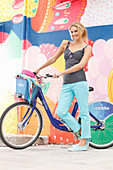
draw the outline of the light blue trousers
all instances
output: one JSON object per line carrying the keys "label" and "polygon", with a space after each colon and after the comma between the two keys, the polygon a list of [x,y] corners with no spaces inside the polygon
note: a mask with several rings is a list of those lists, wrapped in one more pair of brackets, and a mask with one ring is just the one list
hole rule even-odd
{"label": "light blue trousers", "polygon": [[[62,119],[63,119],[68,126],[69,127],[75,132],[79,132],[77,131],[81,128],[81,138],[91,138],[90,133],[90,122],[89,113],[88,104],[89,88],[88,83],[85,81],[81,81],[79,82],[68,84],[64,84],[62,87],[61,93],[59,99],[57,110],[57,115]],[[79,108],[79,116],[81,119],[81,126],[80,125],[76,119],[68,112],[70,106],[75,96],[77,100]]]}

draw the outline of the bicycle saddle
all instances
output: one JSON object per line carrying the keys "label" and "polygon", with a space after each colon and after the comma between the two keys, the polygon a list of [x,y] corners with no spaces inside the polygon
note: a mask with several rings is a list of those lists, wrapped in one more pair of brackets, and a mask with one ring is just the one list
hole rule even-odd
{"label": "bicycle saddle", "polygon": [[24,74],[29,76],[35,78],[35,74],[32,72],[28,70],[22,70],[21,74]]}

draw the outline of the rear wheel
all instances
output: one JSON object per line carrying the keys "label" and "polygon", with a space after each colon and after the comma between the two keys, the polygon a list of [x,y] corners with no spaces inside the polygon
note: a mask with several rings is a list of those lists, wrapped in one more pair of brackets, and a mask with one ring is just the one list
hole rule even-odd
{"label": "rear wheel", "polygon": [[[113,105],[110,103],[103,101],[97,101],[99,102],[95,102],[89,105],[89,109],[90,113],[91,113],[95,116],[96,119],[101,120],[99,121],[103,124],[99,127],[92,127],[91,130],[91,137],[90,146],[91,146],[98,149],[105,149],[110,147],[113,146],[113,110],[112,112],[113,108]],[[91,126],[95,126],[100,124],[91,116],[91,114],[90,115],[90,122]]]}
{"label": "rear wheel", "polygon": [[1,136],[2,141],[9,147],[13,148],[14,149],[22,149],[26,148],[30,146],[36,141],[40,134],[42,129],[42,117],[40,111],[35,106],[35,108],[32,114],[25,125],[26,126],[21,125],[23,124],[21,121],[28,109],[29,113],[31,112],[33,106],[31,105],[28,104],[30,103],[23,101],[25,102],[20,102],[13,104],[6,109],[2,115],[1,118],[0,130]]}
{"label": "rear wheel", "polygon": [[[105,128],[103,129],[99,128],[97,129],[91,128],[91,139],[90,146],[91,146],[98,149],[105,149],[111,147],[113,144],[113,115],[111,115],[107,117],[104,124],[105,126]],[[92,121],[91,120],[91,125],[95,125],[97,123]]]}

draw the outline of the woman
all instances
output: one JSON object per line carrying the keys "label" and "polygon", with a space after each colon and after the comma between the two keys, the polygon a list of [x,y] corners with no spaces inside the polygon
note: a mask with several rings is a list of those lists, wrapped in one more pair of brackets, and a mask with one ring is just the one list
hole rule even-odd
{"label": "woman", "polygon": [[[81,132],[81,138],[79,144],[75,145],[71,148],[69,148],[69,151],[87,150],[88,144],[89,144],[90,132],[90,124],[88,106],[88,101],[89,89],[85,74],[83,69],[86,64],[88,61],[91,54],[91,46],[86,44],[84,41],[88,39],[87,36],[87,31],[84,26],[81,23],[77,22],[73,22],[69,28],[70,36],[73,41],[64,40],[61,44],[58,50],[54,56],[52,57],[44,64],[39,68],[35,70],[36,74],[42,69],[52,64],[64,53],[65,63],[65,70],[56,74],[53,75],[54,78],[57,78],[63,75],[63,84],[61,92],[59,99],[57,111],[57,115],[76,133],[77,131]],[[78,122],[68,111],[74,97],[75,95],[78,102],[79,108],[79,116],[81,119],[81,126]]]}

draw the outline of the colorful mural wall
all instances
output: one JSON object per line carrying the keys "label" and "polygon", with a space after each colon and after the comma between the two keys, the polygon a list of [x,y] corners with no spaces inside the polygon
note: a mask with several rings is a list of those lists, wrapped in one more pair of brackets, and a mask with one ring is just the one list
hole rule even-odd
{"label": "colorful mural wall", "polygon": [[[92,46],[92,55],[87,65],[84,69],[86,74],[89,85],[94,87],[94,92],[91,92],[89,98],[89,103],[96,101],[104,101],[113,103],[113,0],[44,0],[7,0],[7,4],[5,0],[0,0],[0,79],[1,77],[0,86],[0,116],[6,107],[15,102],[13,94],[15,93],[15,81],[14,77],[23,69],[27,69],[33,71],[54,55],[62,41],[66,39],[70,40],[70,36],[68,30],[68,28],[72,22],[77,21],[81,22],[88,30],[88,36],[90,41],[86,42]],[[42,106],[39,106],[43,113],[44,119],[44,127],[43,131],[41,135],[45,135],[49,136],[50,143],[73,143],[74,141],[72,134],[63,132],[61,132],[50,125],[49,121]],[[46,83],[49,89],[45,92],[45,96],[52,112],[55,117],[57,117],[56,110],[57,105],[59,96],[63,80],[61,76],[60,78],[55,80],[51,79],[46,80]],[[62,55],[55,64],[44,69],[39,73],[41,74],[49,73],[52,74],[64,70],[64,56]],[[74,100],[69,110],[71,111],[74,103]]]}

